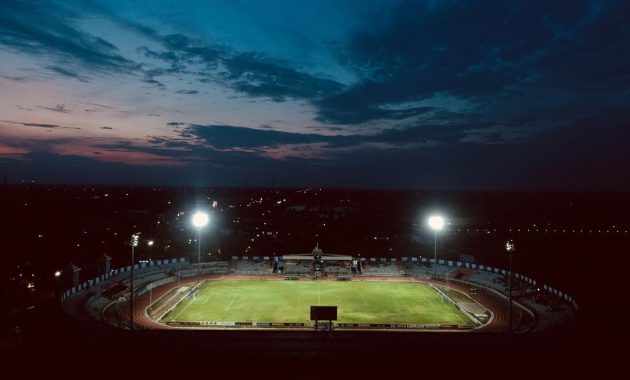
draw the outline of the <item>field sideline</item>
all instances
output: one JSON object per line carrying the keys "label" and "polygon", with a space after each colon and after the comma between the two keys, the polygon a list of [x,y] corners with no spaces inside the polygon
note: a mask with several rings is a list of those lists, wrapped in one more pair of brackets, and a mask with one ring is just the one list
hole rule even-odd
{"label": "field sideline", "polygon": [[471,321],[453,305],[442,300],[440,296],[426,284],[417,282],[330,281],[234,280],[214,280],[205,282],[200,286],[199,296],[193,300],[186,299],[161,320],[165,322],[231,322],[309,322],[310,305],[338,305],[338,323],[375,323],[446,324],[471,325]]}

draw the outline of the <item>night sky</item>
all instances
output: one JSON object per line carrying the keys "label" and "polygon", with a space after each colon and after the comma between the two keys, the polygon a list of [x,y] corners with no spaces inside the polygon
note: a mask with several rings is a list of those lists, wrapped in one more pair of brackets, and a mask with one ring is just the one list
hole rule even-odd
{"label": "night sky", "polygon": [[12,182],[113,184],[243,186],[311,186],[461,190],[630,191],[630,1],[445,0],[407,1],[380,0],[256,1],[93,1],[1,0],[0,5],[0,168]]}

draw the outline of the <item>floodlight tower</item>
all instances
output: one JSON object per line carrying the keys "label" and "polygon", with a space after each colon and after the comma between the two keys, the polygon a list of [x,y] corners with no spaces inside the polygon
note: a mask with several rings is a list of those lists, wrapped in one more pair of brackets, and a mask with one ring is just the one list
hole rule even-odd
{"label": "floodlight tower", "polygon": [[131,238],[129,243],[131,247],[131,268],[130,277],[131,275],[130,282],[130,308],[131,306],[130,315],[131,315],[130,320],[130,327],[133,331],[134,327],[134,265],[135,261],[134,252],[135,247],[137,247],[139,243],[139,238],[140,232],[131,235]]}
{"label": "floodlight tower", "polygon": [[512,332],[511,331],[512,325],[512,320],[511,316],[512,312],[512,254],[515,250],[515,245],[513,240],[508,240],[506,243],[506,250],[509,256],[509,260],[508,283],[508,297],[509,301],[508,302],[508,333]]}
{"label": "floodlight tower", "polygon": [[445,222],[443,217],[439,215],[433,215],[428,220],[429,227],[434,230],[434,278],[438,277],[437,276],[437,237],[438,231],[442,230],[444,226]]}
{"label": "floodlight tower", "polygon": [[209,221],[209,216],[206,212],[198,211],[192,216],[192,223],[195,228],[197,228],[198,234],[198,277],[200,274],[200,260],[201,254],[200,256],[201,236],[201,229],[207,225]]}

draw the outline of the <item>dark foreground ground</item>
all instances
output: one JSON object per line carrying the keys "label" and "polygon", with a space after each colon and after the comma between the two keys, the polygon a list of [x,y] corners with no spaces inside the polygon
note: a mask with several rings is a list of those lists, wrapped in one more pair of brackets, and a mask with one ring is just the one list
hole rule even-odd
{"label": "dark foreground ground", "polygon": [[143,376],[198,374],[211,378],[220,373],[235,377],[313,378],[342,377],[361,375],[371,379],[375,374],[408,376],[419,378],[434,375],[450,378],[457,376],[503,377],[507,374],[546,378],[594,371],[599,374],[612,373],[625,364],[629,330],[605,324],[601,315],[591,315],[588,308],[572,326],[547,332],[517,336],[457,333],[356,332],[340,331],[330,333],[275,331],[126,331],[100,325],[76,321],[68,317],[53,304],[47,308],[31,313],[28,332],[17,342],[3,342],[2,362],[25,373],[57,371],[81,374],[81,378],[89,378],[94,375],[121,376],[129,371]]}

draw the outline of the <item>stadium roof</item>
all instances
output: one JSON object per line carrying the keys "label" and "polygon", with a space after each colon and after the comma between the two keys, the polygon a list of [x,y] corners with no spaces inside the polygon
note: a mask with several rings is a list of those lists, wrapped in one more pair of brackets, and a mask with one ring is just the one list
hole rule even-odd
{"label": "stadium roof", "polygon": [[[353,257],[349,255],[338,255],[324,254],[320,257],[325,261],[349,261],[353,259]],[[304,254],[298,254],[284,255],[281,257],[285,260],[314,260],[314,257],[312,253],[308,253]]]}

